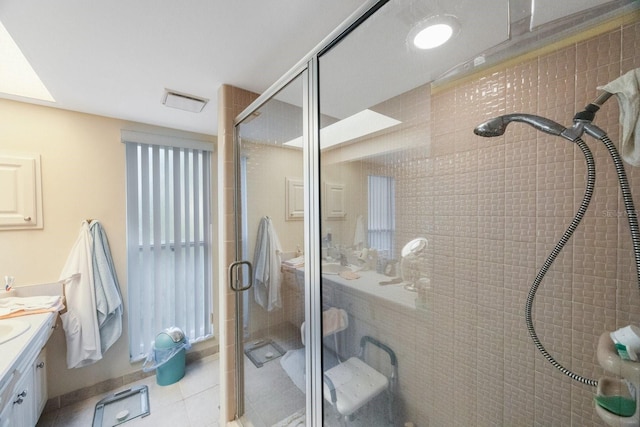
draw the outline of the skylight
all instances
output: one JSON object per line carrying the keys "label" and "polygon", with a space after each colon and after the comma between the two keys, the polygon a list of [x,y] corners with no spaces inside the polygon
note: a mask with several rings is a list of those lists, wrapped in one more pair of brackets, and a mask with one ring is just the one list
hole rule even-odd
{"label": "skylight", "polygon": [[[325,149],[340,144],[353,140],[396,125],[401,123],[400,121],[368,109],[366,109],[351,116],[325,127],[320,130],[320,139],[321,149]],[[282,144],[286,146],[302,148],[302,136]]]}
{"label": "skylight", "polygon": [[0,62],[0,92],[11,95],[53,102],[55,101],[15,42],[2,23],[0,21],[0,58],[3,58]]}

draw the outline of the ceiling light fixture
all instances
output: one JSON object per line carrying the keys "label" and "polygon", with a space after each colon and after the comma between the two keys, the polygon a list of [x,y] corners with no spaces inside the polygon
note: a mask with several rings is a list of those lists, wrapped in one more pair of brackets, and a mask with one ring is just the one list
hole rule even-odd
{"label": "ceiling light fixture", "polygon": [[55,101],[22,52],[2,23],[0,21],[0,58],[3,58],[0,62],[0,92],[11,95],[52,102],[56,102]]}
{"label": "ceiling light fixture", "polygon": [[197,113],[201,112],[209,100],[207,99],[171,90],[165,89],[165,93],[162,102],[165,106],[169,107]]}
{"label": "ceiling light fixture", "polygon": [[451,15],[438,15],[422,21],[411,30],[408,37],[408,41],[410,45],[421,50],[431,49],[440,46],[445,43],[454,36],[458,32],[460,27],[456,18]]}

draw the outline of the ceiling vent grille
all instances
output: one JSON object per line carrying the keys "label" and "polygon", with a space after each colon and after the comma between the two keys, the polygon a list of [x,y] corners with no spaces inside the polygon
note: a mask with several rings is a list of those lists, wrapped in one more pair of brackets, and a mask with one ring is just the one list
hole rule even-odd
{"label": "ceiling vent grille", "polygon": [[209,100],[207,99],[167,89],[165,91],[162,102],[165,106],[179,109],[191,112],[197,113],[201,112]]}

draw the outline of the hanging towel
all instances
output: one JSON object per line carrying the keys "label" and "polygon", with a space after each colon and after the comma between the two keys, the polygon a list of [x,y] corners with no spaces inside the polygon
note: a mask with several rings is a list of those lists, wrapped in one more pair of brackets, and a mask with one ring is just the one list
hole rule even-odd
{"label": "hanging towel", "polygon": [[[348,327],[349,322],[347,313],[344,309],[340,309],[333,307],[331,307],[323,311],[322,328],[324,337],[343,331]],[[300,328],[302,345],[305,345],[305,334],[304,332],[305,322],[303,322]]]}
{"label": "hanging towel", "polygon": [[96,301],[97,319],[100,332],[101,350],[103,354],[115,343],[122,333],[122,301],[117,278],[106,234],[99,221],[91,221],[90,229],[93,240],[92,257],[93,273]]}
{"label": "hanging towel", "polygon": [[364,246],[365,242],[364,220],[362,215],[358,215],[356,221],[353,245],[355,249],[360,249]]}
{"label": "hanging towel", "polygon": [[100,360],[102,356],[99,327],[96,314],[96,303],[93,270],[92,254],[93,240],[87,221],[83,221],[80,233],[74,244],[60,275],[60,279],[63,283],[68,309],[61,317],[67,343],[67,365],[69,369],[85,366]]}
{"label": "hanging towel", "polygon": [[623,127],[620,148],[621,157],[628,163],[633,166],[640,166],[640,121],[638,117],[640,114],[640,68],[630,71],[613,81],[604,86],[597,88],[616,95],[619,103],[620,115],[620,121]]}
{"label": "hanging towel", "polygon": [[345,310],[332,307],[323,312],[323,337],[345,330],[348,326],[348,316]]}
{"label": "hanging towel", "polygon": [[270,217],[264,217],[260,220],[255,247],[253,264],[254,268],[254,277],[253,281],[254,297],[257,303],[268,311],[271,311],[282,306],[280,291],[281,281],[281,253],[282,251],[279,240],[271,221]]}

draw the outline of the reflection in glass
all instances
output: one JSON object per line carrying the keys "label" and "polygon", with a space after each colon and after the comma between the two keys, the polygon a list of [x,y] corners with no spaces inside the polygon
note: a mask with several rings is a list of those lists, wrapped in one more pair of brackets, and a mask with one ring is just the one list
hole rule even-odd
{"label": "reflection in glass", "polygon": [[302,253],[304,246],[304,213],[299,207],[303,173],[302,151],[283,144],[302,134],[302,77],[298,77],[238,125],[239,153],[239,246],[240,259],[251,260],[255,276],[250,290],[241,293],[241,309],[236,320],[242,324],[244,383],[244,420],[253,425],[273,425],[284,420],[305,422],[305,348],[300,330],[304,320],[304,264]]}

